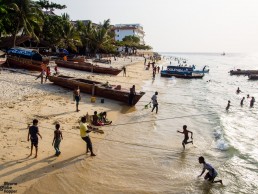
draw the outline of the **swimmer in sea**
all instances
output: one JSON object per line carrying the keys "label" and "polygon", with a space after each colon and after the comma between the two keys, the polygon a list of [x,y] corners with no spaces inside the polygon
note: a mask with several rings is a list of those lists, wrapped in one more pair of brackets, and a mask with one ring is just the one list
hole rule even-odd
{"label": "swimmer in sea", "polygon": [[227,112],[228,111],[231,105],[230,106],[230,102],[229,100],[226,108]]}

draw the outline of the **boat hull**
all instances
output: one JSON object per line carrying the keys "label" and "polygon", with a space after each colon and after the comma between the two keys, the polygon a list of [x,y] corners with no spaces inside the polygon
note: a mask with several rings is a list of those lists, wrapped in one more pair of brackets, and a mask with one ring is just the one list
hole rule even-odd
{"label": "boat hull", "polygon": [[103,67],[91,64],[92,63],[82,62],[76,62],[70,61],[56,60],[55,62],[58,66],[68,68],[75,69],[79,70],[86,71],[94,73],[99,73],[106,74],[117,75],[123,70],[121,69],[107,67]]}
{"label": "boat hull", "polygon": [[161,77],[171,77],[173,76],[178,78],[189,79],[199,79],[203,78],[204,74],[200,74],[188,73],[183,74],[181,73],[173,73],[165,71],[161,71]]}
{"label": "boat hull", "polygon": [[[49,80],[55,84],[66,88],[73,89],[77,88],[79,86],[81,91],[91,95],[96,96],[102,97],[118,101],[128,104],[129,100],[129,90],[117,90],[112,87],[113,88],[107,88],[103,86],[103,83],[90,80],[73,78],[73,77],[64,76],[60,75],[61,76],[51,76],[50,75]],[[136,93],[132,104],[135,105],[145,93],[143,92],[139,92],[141,93]]]}
{"label": "boat hull", "polygon": [[258,80],[258,74],[251,74],[248,76],[249,80]]}
{"label": "boat hull", "polygon": [[42,63],[44,62],[40,61],[37,61],[29,59],[9,55],[8,57],[7,55],[7,61],[5,65],[8,67],[9,65],[9,67],[20,68],[26,69],[34,71],[42,71]]}
{"label": "boat hull", "polygon": [[239,70],[232,70],[230,71],[230,75],[245,75],[254,74],[258,74],[258,70],[243,70],[237,69]]}

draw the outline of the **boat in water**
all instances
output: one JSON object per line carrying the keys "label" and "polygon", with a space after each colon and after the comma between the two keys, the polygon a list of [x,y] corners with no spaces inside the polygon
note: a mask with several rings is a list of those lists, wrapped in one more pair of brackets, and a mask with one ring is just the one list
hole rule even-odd
{"label": "boat in water", "polygon": [[189,79],[200,79],[204,77],[204,73],[200,74],[202,73],[196,73],[188,71],[189,72],[173,72],[165,70],[162,70],[161,73],[161,77],[173,77],[173,76],[178,78]]}
{"label": "boat in water", "polygon": [[248,76],[249,80],[258,80],[258,74],[251,74],[249,75]]}
{"label": "boat in water", "polygon": [[36,71],[42,71],[42,66],[46,66],[49,62],[49,58],[45,57],[38,53],[38,51],[33,49],[28,49],[20,47],[15,47],[17,48],[12,48],[7,51],[7,60],[5,66],[9,67],[20,68]]}
{"label": "boat in water", "polygon": [[247,75],[254,74],[258,74],[258,70],[244,70],[238,69],[236,70],[230,70],[229,74],[230,72],[230,75]]}
{"label": "boat in water", "polygon": [[204,73],[208,73],[209,71],[209,69],[206,69],[206,65],[202,70],[195,70],[195,66],[193,65],[192,67],[182,66],[167,66],[167,69],[161,71],[161,77],[171,77],[173,76],[178,78],[191,79],[195,79],[202,78],[204,75]]}
{"label": "boat in water", "polygon": [[[128,104],[129,100],[129,89],[122,89],[120,85],[116,86],[114,86],[100,82],[95,81],[91,80],[77,78],[61,75],[57,75],[59,76],[49,76],[49,80],[55,84],[66,88],[74,89],[78,87],[78,85],[81,91],[92,95],[93,96],[97,96],[106,98],[122,102]],[[136,96],[135,94],[132,104],[133,105],[135,105],[145,93],[146,92],[136,92]]]}
{"label": "boat in water", "polygon": [[106,74],[117,75],[123,70],[121,69],[110,67],[104,67],[96,65],[91,64],[93,63],[83,62],[66,61],[62,60],[56,60],[55,62],[59,67],[63,67],[68,68],[79,70],[86,71],[94,73],[99,73]]}

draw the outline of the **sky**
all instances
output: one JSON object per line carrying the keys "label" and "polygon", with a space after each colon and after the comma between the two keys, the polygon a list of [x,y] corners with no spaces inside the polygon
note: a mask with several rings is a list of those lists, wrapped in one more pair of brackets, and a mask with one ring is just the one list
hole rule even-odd
{"label": "sky", "polygon": [[99,23],[110,18],[112,24],[133,24],[138,23],[142,25],[146,35],[145,38],[146,44],[151,45],[154,51],[161,52],[216,52],[220,53],[225,52],[242,52],[249,53],[258,52],[258,0],[50,0],[53,2],[66,5],[67,9],[59,11],[55,10],[55,14],[68,13],[72,20],[90,20],[95,23]]}

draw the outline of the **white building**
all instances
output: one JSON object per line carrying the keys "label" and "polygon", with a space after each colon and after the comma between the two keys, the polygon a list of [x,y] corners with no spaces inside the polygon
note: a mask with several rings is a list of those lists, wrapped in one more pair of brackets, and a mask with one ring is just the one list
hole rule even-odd
{"label": "white building", "polygon": [[144,40],[145,32],[143,31],[143,27],[139,24],[118,24],[114,26],[115,38],[116,41],[122,41],[125,36],[135,36],[140,38],[140,44],[143,44],[144,46],[145,42]]}

